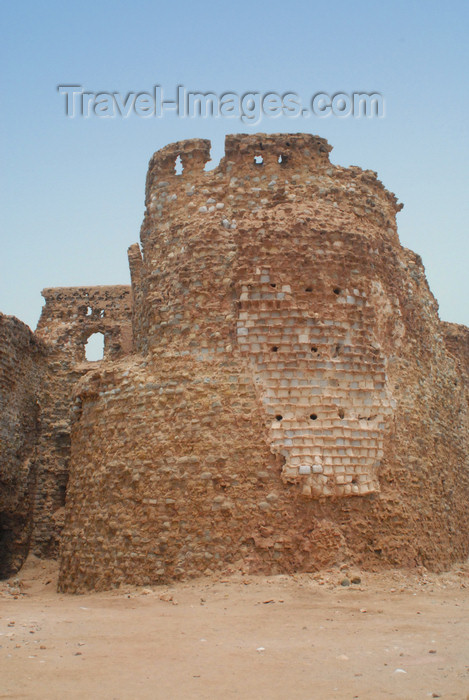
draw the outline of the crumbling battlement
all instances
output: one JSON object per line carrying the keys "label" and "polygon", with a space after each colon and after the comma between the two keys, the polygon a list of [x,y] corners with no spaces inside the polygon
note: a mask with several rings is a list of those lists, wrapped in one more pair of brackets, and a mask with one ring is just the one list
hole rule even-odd
{"label": "crumbling battlement", "polygon": [[77,363],[85,362],[85,344],[89,337],[95,333],[102,333],[104,337],[104,360],[116,359],[132,351],[131,305],[131,290],[128,285],[77,287],[44,289],[42,293],[46,303],[43,308],[36,332],[38,336],[46,339],[49,344],[57,348],[63,359]]}
{"label": "crumbling battlement", "polygon": [[[262,134],[250,135],[240,134],[226,137],[224,157],[215,169],[207,171],[203,169],[210,159],[210,141],[195,139],[172,144],[155,153],[150,162],[146,184],[147,216],[166,219],[168,211],[181,205],[182,198],[188,206],[188,220],[200,206],[206,206],[207,214],[214,213],[217,221],[221,221],[238,202],[246,209],[255,211],[278,203],[279,199],[293,201],[300,196],[304,199],[332,199],[336,205],[350,207],[358,216],[363,215],[373,219],[373,209],[380,223],[387,222],[395,230],[394,216],[401,208],[393,194],[387,191],[377,177],[376,172],[369,170],[364,171],[357,167],[344,168],[331,164],[328,155],[332,148],[325,139],[307,134]],[[182,170],[178,174],[178,160]]]}
{"label": "crumbling battlement", "polygon": [[[213,248],[215,257],[221,254],[235,255],[237,251],[229,246],[230,231],[239,230],[233,237],[245,245],[250,256],[255,255],[256,236],[265,234],[257,222],[263,220],[267,223],[271,213],[282,214],[285,225],[298,206],[304,223],[310,221],[319,207],[330,209],[334,219],[328,221],[323,230],[329,229],[332,224],[339,236],[349,228],[355,236],[371,237],[377,241],[377,255],[385,254],[399,245],[394,214],[402,208],[393,194],[386,190],[373,171],[333,166],[329,160],[330,145],[324,139],[307,134],[239,135],[226,136],[224,157],[214,170],[205,171],[204,166],[210,158],[210,141],[195,139],[169,145],[154,154],[150,161],[146,184],[146,212],[141,231],[142,254],[134,245],[130,250],[130,265],[135,305],[134,314],[135,346],[140,350],[148,348],[155,332],[159,346],[163,319],[151,317],[158,303],[162,305],[161,316],[165,313],[165,290],[167,283],[176,282],[171,275],[158,274],[160,257],[170,256],[178,266],[180,252],[198,244],[191,232],[202,226],[207,235],[217,234],[220,243]],[[204,246],[200,265],[208,266],[212,263]],[[242,219],[253,215],[244,232],[245,240],[241,241]],[[181,174],[177,174],[176,168],[178,157],[183,167]],[[247,266],[250,275],[252,263],[249,258]],[[145,306],[139,306],[144,297]]]}
{"label": "crumbling battlement", "polygon": [[394,218],[400,206],[372,172],[330,165],[326,141],[309,135],[259,135],[226,137],[225,156],[216,168],[206,171],[211,143],[196,139],[169,145],[150,160],[140,246],[129,248],[133,301],[134,355],[102,366],[76,384],[72,440],[72,466],[62,544],[60,588],[71,591],[130,583],[155,583],[241,565],[252,571],[272,572],[306,570],[349,559],[363,566],[424,564],[437,569],[467,554],[468,413],[464,382],[458,363],[447,349],[436,302],[429,289],[420,257],[400,245]]}

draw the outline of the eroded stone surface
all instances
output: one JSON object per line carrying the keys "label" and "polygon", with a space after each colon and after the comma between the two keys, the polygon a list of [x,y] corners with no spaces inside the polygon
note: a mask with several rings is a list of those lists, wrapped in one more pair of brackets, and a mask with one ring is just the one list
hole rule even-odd
{"label": "eroded stone surface", "polygon": [[33,524],[32,511],[38,467],[37,442],[40,423],[40,408],[38,398],[46,367],[46,349],[42,342],[34,336],[30,329],[16,318],[0,314],[0,577],[5,578],[19,569],[28,552]]}
{"label": "eroded stone surface", "polygon": [[19,568],[29,550],[39,555],[57,556],[58,543],[63,523],[70,454],[70,421],[72,389],[78,378],[101,363],[85,362],[85,343],[91,335],[98,332],[104,335],[104,361],[121,357],[131,351],[132,343],[130,290],[128,286],[47,289],[43,291],[45,302],[36,333],[13,317],[2,316],[0,328],[0,350],[2,361],[0,367],[1,392],[0,397],[2,434],[0,478],[3,484],[0,499],[0,532],[3,554],[0,558],[0,574],[10,574]]}

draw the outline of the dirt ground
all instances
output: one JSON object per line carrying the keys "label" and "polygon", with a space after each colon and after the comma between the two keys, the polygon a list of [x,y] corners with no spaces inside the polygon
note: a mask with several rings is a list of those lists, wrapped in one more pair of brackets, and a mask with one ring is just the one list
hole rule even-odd
{"label": "dirt ground", "polygon": [[345,569],[291,576],[256,577],[239,574],[152,588],[130,588],[78,596],[56,594],[57,565],[31,558],[16,578],[0,583],[0,698],[91,699],[119,700],[191,698],[296,699],[368,699],[469,698],[469,565],[460,566],[445,574],[389,572],[365,573]]}

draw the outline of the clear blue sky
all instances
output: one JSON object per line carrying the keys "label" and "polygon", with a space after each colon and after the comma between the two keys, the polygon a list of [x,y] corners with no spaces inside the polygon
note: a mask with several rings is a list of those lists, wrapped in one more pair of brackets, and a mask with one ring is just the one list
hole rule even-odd
{"label": "clear blue sky", "polygon": [[[225,133],[265,131],[305,131],[326,137],[333,146],[332,161],[345,166],[353,164],[378,171],[379,179],[406,204],[398,219],[401,242],[421,255],[443,319],[469,324],[468,224],[469,102],[469,3],[465,0],[335,1],[203,2],[93,1],[70,2],[2,0],[1,145],[1,228],[0,311],[15,315],[35,328],[42,304],[42,287],[129,283],[126,247],[139,239],[147,163],[153,152],[170,142],[191,137],[211,138],[213,159],[221,158]],[[256,126],[229,119],[183,119],[168,115],[161,119],[67,119],[56,85],[77,83],[92,91],[143,92],[160,83],[170,99],[177,85],[205,92],[295,92],[304,99],[318,92],[382,92],[387,110],[383,119],[298,118],[264,119]]]}

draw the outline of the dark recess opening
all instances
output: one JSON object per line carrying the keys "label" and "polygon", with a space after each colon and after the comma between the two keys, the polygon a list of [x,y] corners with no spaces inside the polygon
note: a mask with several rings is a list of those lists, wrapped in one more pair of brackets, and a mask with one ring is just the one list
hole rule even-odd
{"label": "dark recess opening", "polygon": [[59,486],[59,500],[61,507],[65,506],[66,498],[66,488],[67,488],[65,484],[63,484]]}
{"label": "dark recess opening", "polygon": [[8,533],[4,525],[2,517],[0,513],[0,580],[8,578],[10,574],[9,567],[7,544],[9,538]]}
{"label": "dark recess opening", "polygon": [[283,417],[282,415],[276,415],[275,417],[277,421],[282,421]]}
{"label": "dark recess opening", "polygon": [[318,414],[313,413],[310,415],[310,419],[312,420],[316,420],[318,416],[316,415]]}
{"label": "dark recess opening", "polygon": [[27,547],[28,543],[27,538],[23,537],[27,524],[24,518],[6,515],[0,513],[0,580],[6,579],[12,576],[21,568],[27,553]]}

